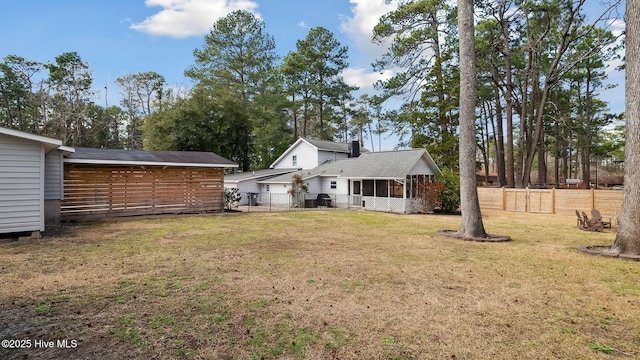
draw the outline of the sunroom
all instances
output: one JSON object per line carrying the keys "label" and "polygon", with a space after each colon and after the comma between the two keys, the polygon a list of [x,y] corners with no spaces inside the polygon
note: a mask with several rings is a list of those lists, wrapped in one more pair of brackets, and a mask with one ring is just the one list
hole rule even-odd
{"label": "sunroom", "polygon": [[422,149],[405,150],[364,154],[346,170],[340,177],[349,179],[350,205],[362,208],[366,210],[384,211],[400,213],[410,213],[419,212],[421,207],[418,197],[420,184],[433,181],[440,171],[426,150]]}

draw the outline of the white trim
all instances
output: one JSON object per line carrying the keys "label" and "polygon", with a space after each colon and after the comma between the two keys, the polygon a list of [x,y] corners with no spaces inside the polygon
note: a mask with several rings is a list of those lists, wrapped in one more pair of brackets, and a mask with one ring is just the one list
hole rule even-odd
{"label": "white trim", "polygon": [[0,134],[3,134],[20,138],[39,142],[57,146],[58,147],[62,146],[62,142],[63,141],[43,136],[31,134],[24,132],[16,130],[0,127]]}
{"label": "white trim", "polygon": [[185,163],[163,162],[135,161],[125,161],[103,160],[81,159],[65,158],[64,163],[79,164],[111,165],[120,165],[143,166],[173,166],[196,167],[206,167],[210,168],[227,167],[238,167],[239,165],[220,164],[202,163]]}
{"label": "white trim", "polygon": [[41,143],[40,146],[40,194],[39,198],[40,204],[40,231],[45,231],[45,155],[46,153],[45,144]]}
{"label": "white trim", "polygon": [[60,146],[58,149],[62,152],[72,154],[70,153],[75,153],[75,148],[64,146]]}
{"label": "white trim", "polygon": [[352,180],[354,179],[359,180],[357,179],[368,180],[392,180],[403,181],[403,179],[402,178],[394,177],[366,177],[358,176],[346,177],[338,175],[336,176],[339,178],[344,179],[348,179]]}
{"label": "white trim", "polygon": [[305,142],[311,146],[317,149],[318,148],[314,146],[307,141],[302,138],[300,138],[297,140],[279,157],[270,165],[270,168],[272,168],[287,156],[299,143],[304,141]]}
{"label": "white trim", "polygon": [[[61,174],[60,185],[60,201],[64,200],[64,157],[62,154],[59,158],[60,174]],[[61,146],[58,150],[64,151]],[[72,150],[75,151],[75,149]]]}

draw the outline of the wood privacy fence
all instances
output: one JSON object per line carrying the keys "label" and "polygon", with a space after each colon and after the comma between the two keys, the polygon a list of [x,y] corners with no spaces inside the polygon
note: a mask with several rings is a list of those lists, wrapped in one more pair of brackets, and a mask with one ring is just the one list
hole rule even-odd
{"label": "wood privacy fence", "polygon": [[64,182],[64,198],[61,204],[61,221],[78,220],[89,220],[120,216],[145,215],[167,213],[190,213],[223,210],[223,170],[212,168],[171,167],[167,168],[87,167],[65,167]]}
{"label": "wood privacy fence", "polygon": [[478,188],[478,194],[481,208],[523,212],[568,215],[575,215],[575,210],[588,212],[592,209],[598,209],[603,215],[614,217],[621,213],[621,209],[623,192],[619,190],[602,190],[544,189],[518,189],[496,188]]}

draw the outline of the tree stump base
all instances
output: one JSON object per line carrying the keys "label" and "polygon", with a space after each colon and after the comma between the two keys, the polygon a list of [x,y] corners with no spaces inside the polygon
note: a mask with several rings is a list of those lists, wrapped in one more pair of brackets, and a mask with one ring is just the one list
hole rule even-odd
{"label": "tree stump base", "polygon": [[640,255],[615,254],[612,254],[608,252],[612,246],[596,246],[582,245],[577,247],[577,250],[590,255],[604,256],[606,257],[623,259],[627,260],[640,261]]}
{"label": "tree stump base", "polygon": [[464,237],[458,234],[458,232],[454,230],[437,230],[437,234],[449,237],[466,241],[483,242],[507,242],[512,240],[510,236],[498,235],[487,234],[487,237]]}

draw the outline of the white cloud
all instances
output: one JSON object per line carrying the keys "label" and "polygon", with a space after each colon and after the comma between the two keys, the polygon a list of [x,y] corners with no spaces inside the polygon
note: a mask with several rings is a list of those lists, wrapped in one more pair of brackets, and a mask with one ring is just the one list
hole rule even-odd
{"label": "white cloud", "polygon": [[301,28],[306,28],[308,27],[305,21],[302,21],[298,23],[298,26]]}
{"label": "white cloud", "polygon": [[387,80],[393,76],[393,72],[390,70],[386,70],[381,73],[375,72],[368,72],[368,70],[363,68],[347,68],[342,72],[342,76],[345,82],[349,85],[354,86],[358,86],[362,90],[372,90],[375,83],[379,80]]}
{"label": "white cloud", "polygon": [[139,23],[134,23],[130,27],[135,30],[156,35],[167,36],[179,38],[195,35],[199,35],[207,33],[218,19],[225,16],[231,12],[237,10],[246,10],[254,13],[259,4],[249,0],[146,0],[145,4],[149,7],[159,6],[163,9]]}
{"label": "white cloud", "polygon": [[386,50],[386,44],[380,45],[373,44],[371,41],[373,34],[373,29],[378,23],[381,16],[397,8],[397,1],[393,0],[387,5],[384,0],[348,0],[355,5],[351,7],[352,17],[346,17],[342,23],[340,28],[343,33],[350,37],[356,47],[367,55],[370,59],[379,58]]}

